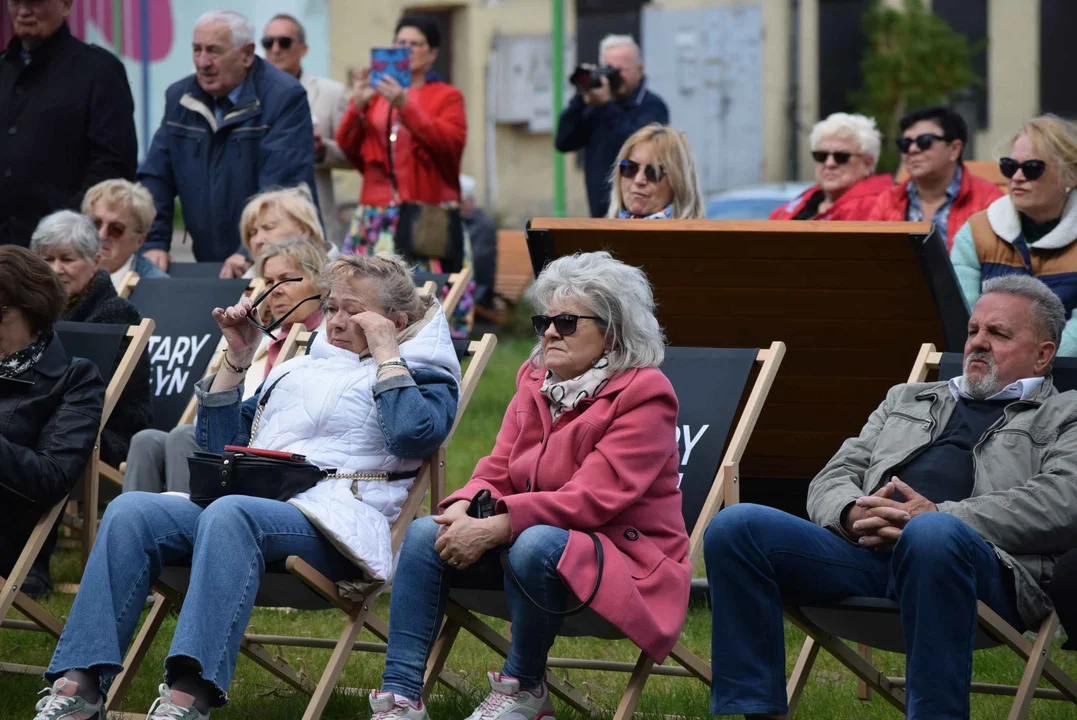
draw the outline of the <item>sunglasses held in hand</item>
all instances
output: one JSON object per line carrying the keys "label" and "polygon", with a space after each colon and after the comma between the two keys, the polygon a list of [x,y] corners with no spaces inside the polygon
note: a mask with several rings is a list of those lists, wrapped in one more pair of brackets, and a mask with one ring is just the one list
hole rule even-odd
{"label": "sunglasses held in hand", "polygon": [[301,301],[285,314],[268,325],[264,325],[255,319],[254,309],[269,296],[276,288],[285,283],[294,282],[302,282],[303,278],[296,277],[283,279],[271,286],[255,299],[247,315],[247,321],[269,337],[271,341],[277,342],[278,338],[273,335],[273,331],[280,327],[283,322],[302,305],[310,301],[322,299],[320,294],[309,297]]}
{"label": "sunglasses held in hand", "polygon": [[555,316],[539,315],[532,316],[531,320],[536,333],[541,336],[545,334],[552,323],[557,333],[562,336],[569,336],[576,332],[579,319],[590,319],[598,321],[601,319],[596,316],[590,316],[570,314],[560,314]]}

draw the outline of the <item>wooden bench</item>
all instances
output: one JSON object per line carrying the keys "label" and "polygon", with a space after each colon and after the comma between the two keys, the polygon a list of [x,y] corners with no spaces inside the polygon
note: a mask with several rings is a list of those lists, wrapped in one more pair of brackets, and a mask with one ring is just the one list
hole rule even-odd
{"label": "wooden bench", "polygon": [[495,306],[491,309],[476,306],[476,315],[500,325],[504,323],[510,310],[517,304],[534,276],[524,231],[513,230],[499,230],[497,236],[498,251],[495,280]]}

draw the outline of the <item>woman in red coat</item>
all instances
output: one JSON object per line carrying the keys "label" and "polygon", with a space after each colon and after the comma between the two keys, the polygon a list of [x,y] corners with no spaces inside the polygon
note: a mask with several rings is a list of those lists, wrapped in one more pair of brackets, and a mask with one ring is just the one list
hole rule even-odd
{"label": "woman in red coat", "polygon": [[879,194],[893,185],[893,178],[886,174],[873,174],[881,148],[881,135],[874,120],[858,114],[834,113],[816,124],[812,129],[809,140],[815,165],[815,176],[817,184],[792,201],[776,209],[769,217],[773,220],[867,220]]}
{"label": "woman in red coat", "polygon": [[[513,628],[510,653],[501,671],[488,673],[492,692],[470,718],[492,720],[513,715],[529,720],[552,719],[553,708],[543,679],[546,659],[563,618],[546,611],[564,611],[593,596],[590,607],[660,663],[677,641],[686,615],[691,574],[678,480],[677,397],[659,366],[664,356],[663,333],[656,319],[652,289],[642,271],[598,252],[563,257],[550,264],[536,280],[533,300],[543,314],[532,318],[541,340],[517,376],[517,392],[507,410],[492,453],[480,461],[467,485],[441,503],[441,515],[417,519],[409,528],[400,555],[390,606],[390,631],[382,691],[371,693],[372,720],[426,720],[426,711],[420,700],[425,666],[442,619],[450,587],[486,581],[505,591]],[[489,491],[496,514],[484,520],[466,515],[470,501],[482,491]],[[501,568],[502,552],[520,586]],[[603,558],[600,578],[596,543],[600,544]]]}
{"label": "woman in red coat", "polygon": [[[345,238],[342,254],[365,254],[383,252],[406,255],[395,246],[400,204],[410,202],[454,208],[460,205],[459,175],[467,128],[464,100],[459,90],[441,80],[431,71],[440,45],[440,28],[435,17],[418,13],[404,15],[397,24],[393,44],[410,48],[411,87],[405,89],[388,74],[372,87],[369,67],[361,68],[354,79],[354,95],[337,128],[336,143],[364,178],[358,206]],[[465,233],[462,257],[433,258],[409,255],[420,272],[449,273],[471,265],[470,243]],[[469,332],[474,286],[472,282],[451,319],[455,331]]]}

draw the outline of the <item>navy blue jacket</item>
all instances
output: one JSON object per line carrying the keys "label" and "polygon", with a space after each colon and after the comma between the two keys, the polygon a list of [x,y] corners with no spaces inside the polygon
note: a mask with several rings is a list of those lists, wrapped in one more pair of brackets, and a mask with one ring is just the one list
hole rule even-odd
{"label": "navy blue jacket", "polygon": [[157,215],[143,249],[170,249],[175,197],[179,197],[186,227],[192,238],[194,256],[198,262],[220,262],[236,252],[245,253],[241,245],[239,222],[243,208],[250,197],[262,191],[305,183],[315,193],[313,167],[315,162],[312,117],[305,90],[298,80],[255,57],[236,104],[224,117],[219,129],[214,116],[214,99],[200,87],[194,74],[168,87],[164,117],[137,177],[154,196]]}
{"label": "navy blue jacket", "polygon": [[612,167],[623,144],[635,132],[646,125],[655,122],[668,125],[669,115],[667,107],[660,97],[648,90],[645,78],[635,93],[627,98],[592,107],[584,105],[581,93],[577,93],[560,117],[555,144],[558,151],[569,152],[586,148],[584,160],[585,180],[590,209],[592,217],[605,217],[611,200],[609,180]]}

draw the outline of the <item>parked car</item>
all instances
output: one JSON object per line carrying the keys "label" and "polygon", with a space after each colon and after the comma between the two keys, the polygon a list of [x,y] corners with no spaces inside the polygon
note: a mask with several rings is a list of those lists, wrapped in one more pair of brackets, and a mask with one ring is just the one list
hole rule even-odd
{"label": "parked car", "polygon": [[812,186],[813,183],[795,182],[760,184],[717,193],[709,198],[706,205],[706,215],[708,219],[735,220],[767,220],[772,211],[784,204],[796,198]]}

